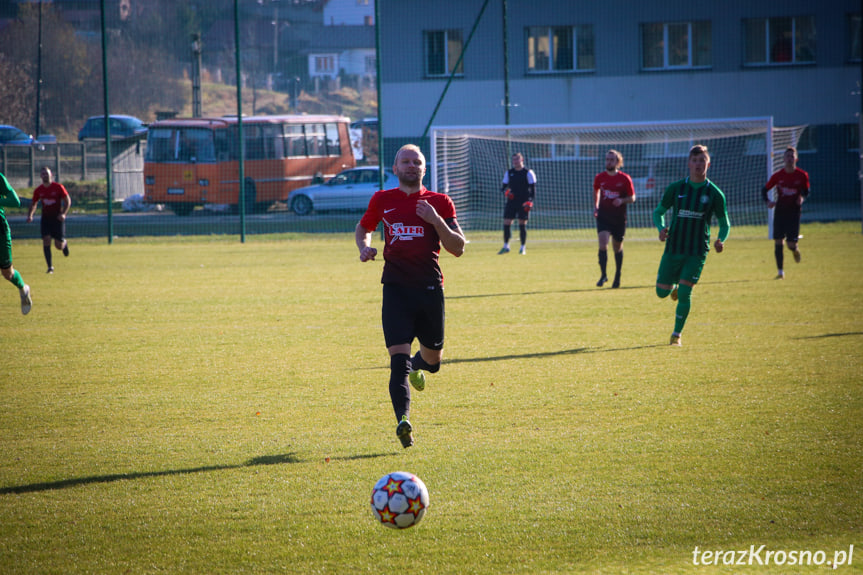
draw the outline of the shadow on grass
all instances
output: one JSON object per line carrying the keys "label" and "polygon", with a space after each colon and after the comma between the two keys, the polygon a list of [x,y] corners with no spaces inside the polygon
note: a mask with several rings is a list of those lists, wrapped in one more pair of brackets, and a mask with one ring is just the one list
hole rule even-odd
{"label": "shadow on grass", "polygon": [[87,477],[61,480],[52,482],[46,482],[0,488],[0,495],[17,494],[50,491],[91,484],[115,482],[114,481],[188,474],[244,468],[265,465],[272,465],[296,463],[301,462],[294,454],[280,454],[275,455],[256,457],[242,464],[234,465],[225,465],[205,466],[194,468],[160,471],[102,475]]}
{"label": "shadow on grass", "polygon": [[838,337],[857,336],[863,335],[863,332],[846,332],[844,333],[830,333],[817,335],[805,336],[799,336],[793,339],[803,340],[804,339],[818,339]]}
{"label": "shadow on grass", "polygon": [[[651,290],[655,289],[655,284],[648,285],[623,285],[618,288],[604,287],[600,288],[595,286],[565,290],[532,291],[514,292],[489,293],[483,294],[446,296],[447,300],[471,299],[539,295],[557,294],[582,293],[608,291],[636,290],[647,289]],[[713,285],[743,283],[751,283],[756,280],[742,279],[734,280],[702,281],[696,285]]]}

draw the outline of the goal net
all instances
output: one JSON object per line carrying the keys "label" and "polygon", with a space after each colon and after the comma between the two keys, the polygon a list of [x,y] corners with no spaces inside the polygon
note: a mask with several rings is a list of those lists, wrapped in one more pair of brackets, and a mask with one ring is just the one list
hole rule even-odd
{"label": "goal net", "polygon": [[651,227],[653,211],[668,184],[688,176],[688,150],[695,144],[706,144],[712,157],[708,177],[725,193],[732,225],[767,225],[768,214],[760,192],[772,172],[781,167],[784,149],[796,143],[805,126],[774,128],[770,117],[687,121],[601,124],[438,127],[432,130],[430,167],[433,190],[449,194],[455,203],[460,223],[465,230],[500,230],[505,200],[500,188],[504,172],[511,167],[511,154],[522,152],[526,165],[538,177],[535,207],[530,216],[531,233],[539,232],[541,237],[564,237],[564,230],[596,229],[593,214],[593,182],[595,175],[605,169],[605,155],[610,148],[620,151],[625,159],[622,170],[633,178],[637,201],[628,207],[628,227]]}

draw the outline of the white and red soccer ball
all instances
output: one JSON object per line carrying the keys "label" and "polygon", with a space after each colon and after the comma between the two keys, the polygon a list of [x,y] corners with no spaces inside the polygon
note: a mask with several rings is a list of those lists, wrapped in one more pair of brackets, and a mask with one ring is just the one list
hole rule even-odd
{"label": "white and red soccer ball", "polygon": [[429,505],[429,495],[425,484],[416,476],[410,473],[398,471],[387,474],[379,479],[372,490],[371,501],[371,509],[376,519],[387,527],[397,529],[405,529],[413,526],[421,521]]}

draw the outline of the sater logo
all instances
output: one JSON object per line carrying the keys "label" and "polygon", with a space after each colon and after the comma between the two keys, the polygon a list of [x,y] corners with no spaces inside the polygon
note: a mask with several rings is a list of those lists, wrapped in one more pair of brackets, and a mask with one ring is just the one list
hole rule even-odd
{"label": "sater logo", "polygon": [[606,199],[615,199],[621,196],[620,192],[607,189],[603,188],[602,191]]}
{"label": "sater logo", "polygon": [[390,243],[392,244],[399,240],[409,241],[415,238],[420,238],[424,236],[424,226],[411,226],[400,223],[390,224],[384,220],[385,224],[389,227],[390,233],[392,238]]}
{"label": "sater logo", "polygon": [[779,186],[778,189],[780,194],[784,196],[793,196],[797,194],[797,189],[795,188],[791,188]]}

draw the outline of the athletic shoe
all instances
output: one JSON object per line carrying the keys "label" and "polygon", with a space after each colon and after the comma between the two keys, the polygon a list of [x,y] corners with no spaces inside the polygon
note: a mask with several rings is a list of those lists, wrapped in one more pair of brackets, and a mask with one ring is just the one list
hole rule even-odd
{"label": "athletic shoe", "polygon": [[523,244],[520,248],[519,253],[521,255],[525,255],[526,253],[526,246],[524,245]]}
{"label": "athletic shoe", "polygon": [[779,270],[778,275],[774,278],[777,280],[783,280],[784,278],[784,272],[783,270]]}
{"label": "athletic shoe", "polygon": [[799,249],[792,251],[793,257],[796,263],[800,263],[801,259],[801,254],[799,250]]}
{"label": "athletic shoe", "polygon": [[69,256],[69,252],[68,243],[66,243],[63,248],[62,251],[64,256],[68,257]]}
{"label": "athletic shoe", "polygon": [[397,425],[396,434],[402,444],[403,448],[407,448],[413,445],[412,431],[412,427],[406,416],[402,416],[402,421]]}
{"label": "athletic shoe", "polygon": [[54,269],[53,267],[49,267],[46,272],[48,274],[52,274],[54,273]]}
{"label": "athletic shoe", "polygon": [[603,275],[596,284],[597,287],[602,287],[608,280],[607,276]]}
{"label": "athletic shoe", "polygon": [[670,340],[670,345],[675,346],[682,346],[681,337],[682,336],[678,335],[672,334]]}
{"label": "athletic shoe", "polygon": [[677,301],[678,299],[678,287],[679,286],[675,285],[672,290],[670,296],[672,301]]}
{"label": "athletic shoe", "polygon": [[19,291],[21,303],[21,310],[23,315],[27,315],[30,311],[32,306],[32,300],[29,285],[25,284]]}
{"label": "athletic shoe", "polygon": [[409,381],[412,386],[418,391],[423,391],[425,387],[426,382],[426,378],[425,373],[421,370],[414,371],[409,371]]}
{"label": "athletic shoe", "polygon": [[614,288],[619,288],[620,286],[620,278],[619,276],[615,276],[615,278],[613,282],[611,287]]}
{"label": "athletic shoe", "polygon": [[500,255],[505,254],[510,252],[510,247],[506,245],[505,245],[499,250],[498,255]]}

